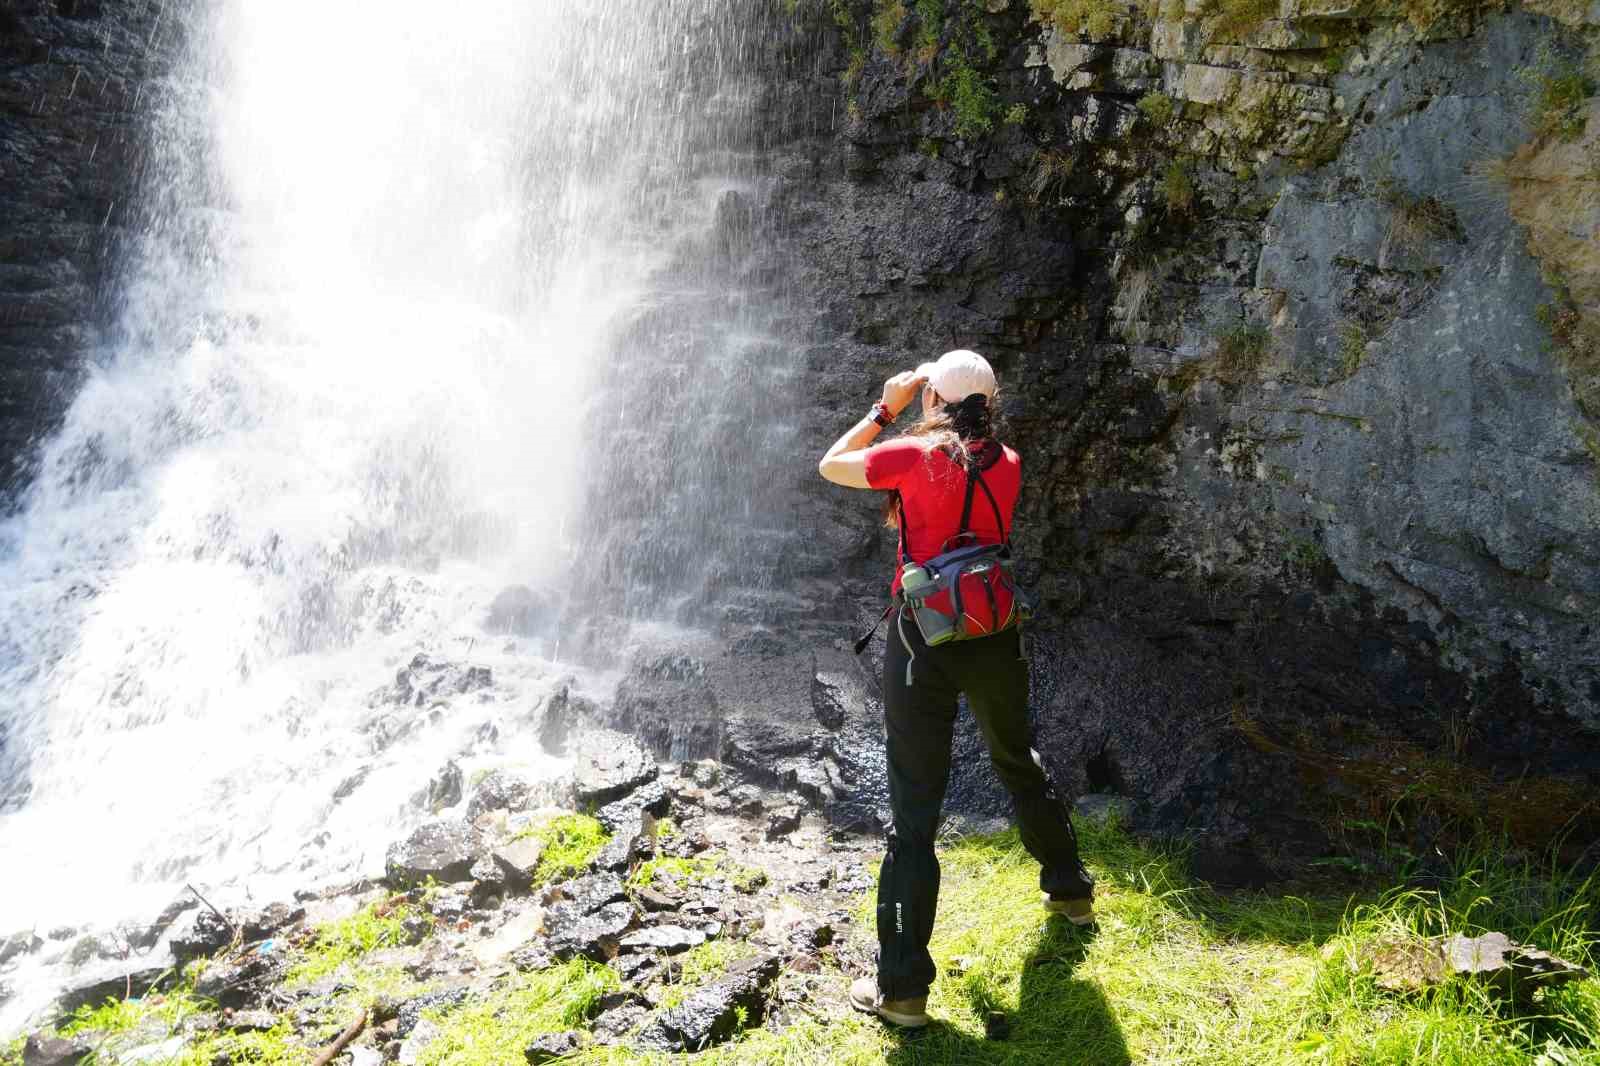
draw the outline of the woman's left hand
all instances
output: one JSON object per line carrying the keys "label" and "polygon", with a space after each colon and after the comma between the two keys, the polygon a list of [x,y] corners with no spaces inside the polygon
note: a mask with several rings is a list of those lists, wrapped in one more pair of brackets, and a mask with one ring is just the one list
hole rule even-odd
{"label": "woman's left hand", "polygon": [[892,415],[897,416],[916,396],[920,387],[926,380],[926,376],[920,376],[913,370],[897,373],[888,379],[883,386],[882,401]]}

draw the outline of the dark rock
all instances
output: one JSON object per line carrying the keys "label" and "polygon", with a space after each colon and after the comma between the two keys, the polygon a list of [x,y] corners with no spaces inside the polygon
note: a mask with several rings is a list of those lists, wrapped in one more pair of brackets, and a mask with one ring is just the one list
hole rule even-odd
{"label": "dark rock", "polygon": [[533,1066],[546,1063],[574,1054],[582,1048],[585,1034],[577,1031],[565,1031],[540,1036],[531,1042],[525,1049],[524,1054],[527,1062]]}
{"label": "dark rock", "polygon": [[491,855],[483,855],[473,864],[469,871],[472,882],[471,900],[478,906],[487,906],[492,901],[502,899],[507,891],[507,875],[501,865]]}
{"label": "dark rock", "polygon": [[623,797],[597,810],[595,816],[609,832],[615,833],[626,824],[633,813],[642,810],[658,818],[666,815],[671,808],[671,797],[663,784],[658,780],[645,783]]}
{"label": "dark rock", "polygon": [[637,1037],[636,1042],[641,1048],[663,1051],[699,1051],[732,1037],[738,1022],[738,1010],[742,1007],[749,1025],[759,1025],[764,1017],[768,990],[777,979],[782,964],[776,956],[762,955],[731,966],[726,975],[690,995],[683,1003],[658,1015]]}
{"label": "dark rock", "polygon": [[723,712],[706,676],[705,663],[688,655],[673,654],[642,658],[634,663],[617,687],[613,701],[603,712],[603,723],[637,738],[660,758],[680,762],[717,755]]}
{"label": "dark rock", "polygon": [[170,967],[136,959],[116,962],[108,966],[96,966],[67,985],[56,1000],[56,1011],[63,1017],[83,1006],[101,1006],[107,999],[121,1000],[142,995],[170,972]]}
{"label": "dark rock", "polygon": [[797,805],[790,804],[776,809],[769,814],[766,827],[766,836],[768,840],[774,840],[788,835],[799,829],[801,822],[801,812]]}
{"label": "dark rock", "polygon": [[433,894],[424,904],[429,914],[446,925],[452,925],[464,918],[471,905],[470,899],[466,891],[459,889],[448,889]]}
{"label": "dark rock", "polygon": [[409,1036],[421,1021],[425,1012],[437,1010],[447,1010],[458,1006],[467,1001],[471,992],[464,986],[431,992],[405,1000],[397,1006],[394,1015],[397,1023],[395,1035],[401,1038]]}
{"label": "dark rock", "polygon": [[661,925],[641,929],[626,935],[620,940],[620,949],[623,953],[654,951],[669,955],[678,954],[706,942],[707,937],[703,932],[674,925]]}
{"label": "dark rock", "polygon": [[614,802],[647,782],[655,780],[659,771],[654,758],[631,737],[608,730],[593,730],[579,738],[575,758],[575,778],[577,799],[583,804],[599,806]]}
{"label": "dark rock", "polygon": [[265,994],[279,984],[288,967],[286,952],[269,950],[249,950],[239,958],[213,961],[207,965],[195,985],[196,994],[212,1001],[224,1009],[248,1007],[261,1002]]}
{"label": "dark rock", "polygon": [[[459,803],[463,796],[464,776],[458,764],[451,759],[431,779],[425,791],[419,795],[419,806],[434,815]],[[472,818],[469,812],[468,819]]]}
{"label": "dark rock", "polygon": [[372,705],[387,704],[398,706],[421,707],[479,690],[492,685],[492,673],[488,668],[433,661],[427,654],[418,653],[407,666],[397,671],[393,685],[373,693],[369,700]]}
{"label": "dark rock", "polygon": [[652,853],[655,833],[655,818],[639,809],[624,813],[617,820],[617,827],[610,838],[595,857],[594,864],[598,870],[625,871],[636,860],[648,857]]}
{"label": "dark rock", "polygon": [[242,940],[248,943],[267,939],[280,933],[288,927],[303,920],[306,914],[304,907],[281,903],[271,904],[261,909],[243,912],[234,919],[241,933]]}
{"label": "dark rock", "polygon": [[543,943],[533,943],[518,949],[509,956],[510,963],[519,971],[536,971],[550,968],[560,962]]}
{"label": "dark rock", "polygon": [[620,954],[607,963],[621,976],[624,985],[639,985],[645,982],[659,966],[657,957],[650,954]]}
{"label": "dark rock", "polygon": [[527,636],[540,636],[548,630],[557,613],[554,603],[548,598],[523,585],[512,585],[501,591],[490,605],[486,625],[489,632]]}
{"label": "dark rock", "polygon": [[521,892],[530,888],[544,850],[544,843],[536,837],[529,836],[515,839],[494,849],[491,854],[493,861],[499,865],[510,891]]}
{"label": "dark rock", "polygon": [[547,919],[548,947],[556,959],[565,960],[580,956],[603,962],[618,954],[621,938],[635,923],[634,907],[626,903],[610,903],[589,915],[553,908]]}
{"label": "dark rock", "polygon": [[695,763],[691,772],[691,779],[697,787],[709,789],[721,781],[722,773],[720,765],[714,759],[704,759]]}
{"label": "dark rock", "polygon": [[347,798],[355,792],[371,773],[373,768],[372,764],[364,764],[342,781],[335,789],[332,795],[333,802],[337,803]]}
{"label": "dark rock", "polygon": [[469,824],[461,821],[442,821],[425,824],[414,831],[408,839],[390,846],[386,861],[386,881],[399,889],[425,883],[429,878],[439,883],[450,883],[468,880],[472,866],[482,851],[483,842],[477,830]]}
{"label": "dark rock", "polygon": [[812,689],[812,705],[813,713],[819,723],[829,730],[839,730],[845,723],[853,687],[842,675],[818,673],[814,677]]}
{"label": "dark rock", "polygon": [[64,1038],[49,1032],[38,1032],[29,1036],[23,1045],[22,1054],[22,1066],[74,1066],[93,1052],[98,1042],[98,1034],[82,1033]]}
{"label": "dark rock", "polygon": [[1227,889],[1259,889],[1275,881],[1274,873],[1248,845],[1220,846],[1201,844],[1192,849],[1189,858],[1189,871],[1193,876],[1218,888]]}
{"label": "dark rock", "polygon": [[627,898],[627,891],[621,879],[610,872],[599,872],[561,883],[548,890],[544,901],[550,906],[552,915],[590,915],[607,904],[623,901]]}
{"label": "dark rock", "polygon": [[754,786],[747,784],[736,786],[726,793],[732,812],[742,816],[753,816],[761,813],[764,809],[761,790]]}
{"label": "dark rock", "polygon": [[[152,922],[137,927],[128,934],[129,943],[138,950],[147,950],[153,947],[183,914],[200,906],[194,896],[186,892],[167,905]],[[0,964],[3,964],[4,947],[0,945]]]}
{"label": "dark rock", "polygon": [[200,907],[188,913],[180,922],[169,939],[169,946],[175,958],[181,962],[213,955],[228,945],[233,939],[234,929],[223,917],[208,907]]}
{"label": "dark rock", "polygon": [[665,893],[649,887],[641,887],[634,890],[635,900],[648,912],[660,912],[676,910],[682,903],[682,897]]}
{"label": "dark rock", "polygon": [[595,1040],[604,1044],[621,1043],[649,1017],[649,1008],[644,1005],[630,1003],[604,1012],[597,1017],[591,1027]]}
{"label": "dark rock", "polygon": [[538,794],[533,784],[524,776],[505,770],[493,770],[476,785],[464,815],[469,822],[488,812],[501,810],[515,813],[526,810],[535,802]]}
{"label": "dark rock", "polygon": [[548,752],[558,755],[567,755],[569,746],[585,724],[597,721],[601,714],[593,702],[572,691],[573,681],[556,688],[536,709],[540,744]]}
{"label": "dark rock", "polygon": [[430,919],[421,915],[412,914],[402,920],[402,929],[405,935],[405,944],[414,945],[421,943],[434,930],[434,922]]}
{"label": "dark rock", "polygon": [[40,938],[31,931],[14,933],[0,942],[0,966],[23,954],[28,954],[43,946],[44,940]]}

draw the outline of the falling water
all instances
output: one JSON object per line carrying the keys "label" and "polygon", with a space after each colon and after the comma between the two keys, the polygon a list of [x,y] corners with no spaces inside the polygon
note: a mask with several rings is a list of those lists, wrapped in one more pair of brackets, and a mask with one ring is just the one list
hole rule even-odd
{"label": "falling water", "polygon": [[[0,901],[2,921],[15,929],[150,915],[186,881],[261,902],[296,886],[381,868],[383,847],[424,814],[406,801],[447,758],[546,765],[515,722],[559,676],[545,641],[484,634],[485,605],[510,581],[571,595],[598,532],[611,594],[633,612],[705,591],[722,564],[690,560],[682,547],[736,507],[726,460],[682,474],[690,449],[711,449],[737,407],[679,424],[734,386],[759,403],[783,382],[771,311],[718,275],[748,248],[761,188],[737,147],[750,100],[734,0],[479,0],[447,10],[415,0],[329,4],[301,0],[226,0],[190,16],[187,51],[151,129],[141,244],[126,272],[117,342],[99,354],[18,513],[0,528]],[[373,741],[371,693],[417,652],[490,666],[496,681],[386,748]],[[623,443],[596,459],[609,425]]]}

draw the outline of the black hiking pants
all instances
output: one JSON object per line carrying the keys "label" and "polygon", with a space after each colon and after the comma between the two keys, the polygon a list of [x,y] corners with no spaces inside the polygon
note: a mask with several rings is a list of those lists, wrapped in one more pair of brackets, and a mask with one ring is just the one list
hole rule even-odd
{"label": "black hiking pants", "polygon": [[[1090,898],[1094,883],[1081,863],[1069,817],[1034,757],[1029,743],[1027,663],[1021,659],[1019,635],[1015,629],[986,638],[928,648],[909,615],[901,622],[899,610],[890,616],[883,690],[889,791],[893,818],[878,889],[879,989],[888,1000],[925,996],[936,975],[929,948],[941,878],[934,843],[949,775],[958,694],[964,693],[987,745],[995,771],[1013,797],[1023,845],[1041,865],[1040,885],[1044,891],[1061,898]],[[1039,907],[1037,899],[1017,899],[1017,907]],[[907,662],[911,663],[912,684],[907,684]]]}

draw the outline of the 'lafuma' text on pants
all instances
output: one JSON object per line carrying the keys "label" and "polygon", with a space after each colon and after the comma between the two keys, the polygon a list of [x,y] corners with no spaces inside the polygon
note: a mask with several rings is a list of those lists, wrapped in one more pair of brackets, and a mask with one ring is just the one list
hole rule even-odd
{"label": "'lafuma' text on pants", "polygon": [[[936,974],[927,946],[932,935],[940,878],[934,843],[949,774],[958,693],[964,693],[988,747],[996,773],[1013,797],[1023,845],[1041,864],[1040,888],[1060,898],[1090,898],[1094,883],[1081,864],[1069,817],[1031,753],[1027,720],[1028,676],[1015,629],[991,637],[928,648],[910,617],[901,620],[896,611],[888,634],[883,693],[889,786],[893,820],[878,890],[879,988],[888,1000],[925,996]],[[1018,900],[1018,907],[1039,906],[1035,899]],[[907,664],[912,658],[912,683],[907,685]]]}

